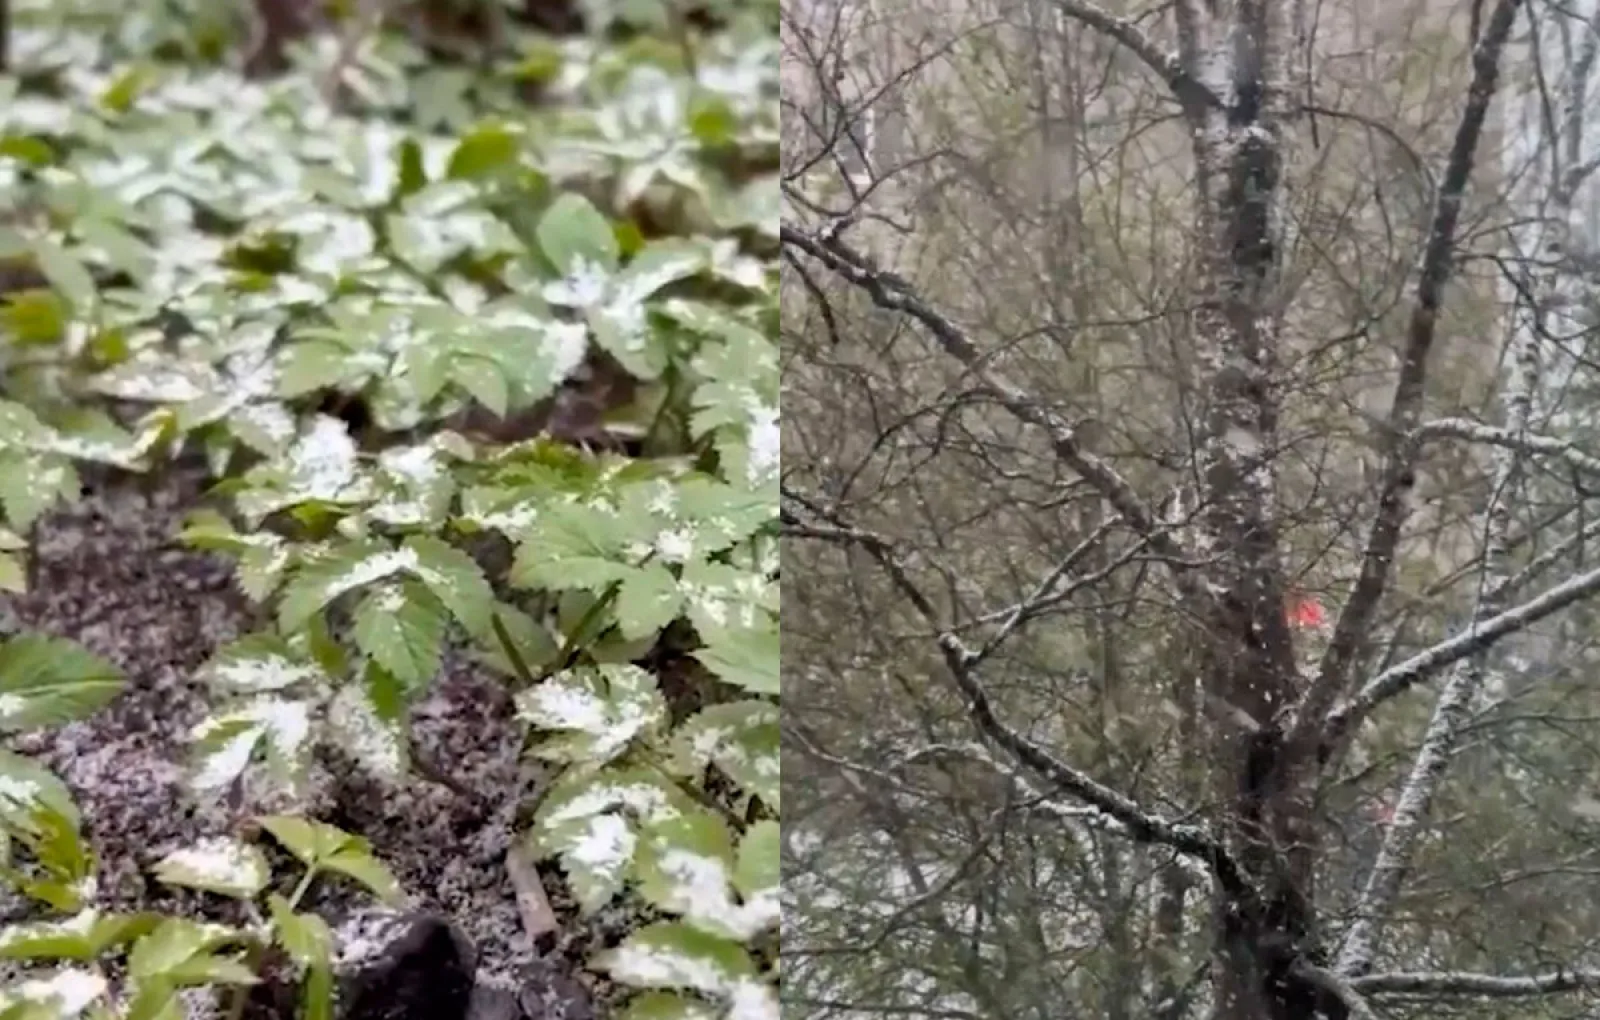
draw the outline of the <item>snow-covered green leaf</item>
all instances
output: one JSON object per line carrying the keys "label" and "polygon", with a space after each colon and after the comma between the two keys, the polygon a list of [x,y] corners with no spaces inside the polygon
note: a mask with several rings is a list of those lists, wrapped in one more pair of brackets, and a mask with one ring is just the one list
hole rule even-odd
{"label": "snow-covered green leaf", "polygon": [[127,914],[109,913],[90,906],[63,920],[20,923],[0,927],[0,959],[17,960],[67,960],[92,962],[111,949],[131,942],[152,929],[158,918],[148,914]]}
{"label": "snow-covered green leaf", "polygon": [[428,589],[415,580],[386,582],[373,588],[356,608],[353,619],[353,633],[358,647],[406,686],[413,689],[423,687],[438,671],[447,621],[441,606]]}
{"label": "snow-covered green leaf", "polygon": [[227,837],[210,837],[191,846],[170,853],[155,866],[156,877],[166,884],[202,890],[242,899],[252,899],[266,887],[270,874],[266,859],[257,847]]}
{"label": "snow-covered green leaf", "polygon": [[693,991],[718,1000],[730,999],[734,990],[755,977],[755,967],[743,948],[736,942],[711,935],[681,922],[657,922],[632,933],[615,949],[600,955],[597,965],[620,983],[636,987]]}
{"label": "snow-covered green leaf", "polygon": [[260,694],[277,691],[318,680],[323,675],[317,666],[295,654],[284,640],[274,635],[254,634],[237,640],[223,647],[201,671],[201,678],[217,691],[232,694]]}
{"label": "snow-covered green leaf", "polygon": [[356,542],[334,550],[304,564],[290,579],[281,596],[278,613],[279,626],[286,632],[292,632],[304,626],[311,617],[344,594],[409,571],[419,562],[414,549],[398,549],[376,542]]}
{"label": "snow-covered green leaf", "polygon": [[555,732],[535,745],[536,753],[551,760],[603,764],[624,753],[633,742],[664,725],[668,710],[652,674],[632,665],[606,665],[568,670],[520,693],[517,698],[518,715],[538,730]]}
{"label": "snow-covered green leaf", "polygon": [[746,791],[758,797],[776,811],[780,807],[780,737],[778,707],[771,702],[753,700],[707,706],[679,726],[673,733],[674,762],[686,773],[693,774],[711,764]]}
{"label": "snow-covered green leaf", "polygon": [[575,280],[574,287],[592,286],[590,279],[601,279],[615,270],[619,257],[619,249],[610,223],[586,198],[573,193],[566,193],[557,198],[544,213],[538,224],[537,235],[542,251],[557,271]]}
{"label": "snow-covered green leaf", "polygon": [[588,914],[600,908],[620,891],[634,861],[640,823],[651,824],[694,809],[694,803],[658,771],[642,769],[606,769],[596,773],[569,774],[556,784],[540,809],[530,835],[533,849],[540,857],[558,856],[582,910]]}
{"label": "snow-covered green leaf", "polygon": [[[664,819],[645,828],[636,863],[641,893],[658,909],[681,916],[685,922],[710,933],[743,942],[776,925],[780,914],[776,884],[760,886],[748,900],[737,895],[735,881],[736,862],[733,840],[721,818],[703,809]],[[751,862],[755,879],[762,879],[767,861],[762,857]],[[764,854],[765,835],[760,835],[752,854]]]}
{"label": "snow-covered green leaf", "polygon": [[48,976],[27,979],[0,990],[0,1015],[9,1020],[74,1020],[107,994],[109,986],[103,975],[87,969],[68,968],[56,971]]}
{"label": "snow-covered green leaf", "polygon": [[397,780],[404,776],[410,760],[405,712],[406,704],[401,683],[383,667],[375,665],[366,671],[364,682],[348,684],[339,691],[328,707],[328,730],[333,742],[359,765],[375,776],[389,780]]}

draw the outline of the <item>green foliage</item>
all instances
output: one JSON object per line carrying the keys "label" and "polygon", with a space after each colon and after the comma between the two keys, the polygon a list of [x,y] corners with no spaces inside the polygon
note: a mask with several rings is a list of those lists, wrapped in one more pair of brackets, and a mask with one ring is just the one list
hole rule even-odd
{"label": "green foliage", "polygon": [[[483,71],[441,62],[399,31],[357,41],[335,106],[314,46],[285,77],[251,82],[214,67],[240,27],[208,8],[189,11],[195,34],[141,0],[142,36],[107,4],[20,15],[53,46],[17,53],[18,78],[0,78],[10,113],[0,134],[1,257],[29,278],[0,307],[0,588],[25,587],[29,529],[60,500],[76,498],[82,466],[158,472],[179,457],[202,454],[215,486],[178,538],[233,559],[239,588],[262,609],[257,630],[218,650],[198,674],[213,711],[192,733],[194,794],[225,796],[259,770],[300,787],[320,749],[334,747],[389,784],[411,782],[410,712],[456,647],[505,677],[536,755],[558,770],[526,838],[561,863],[584,910],[624,895],[678,920],[640,933],[606,964],[618,981],[649,991],[633,1008],[642,1015],[690,1015],[714,1007],[754,1016],[777,998],[756,946],[775,938],[778,664],[776,247],[778,196],[776,10],[769,3],[719,5],[723,28],[704,33],[655,0],[593,6],[587,38],[512,37],[514,56]],[[65,788],[27,760],[0,755],[3,826],[25,860],[6,874],[59,912],[92,910],[92,863]],[[251,938],[168,917],[147,929],[94,927],[62,962],[127,950],[138,1016],[166,1018],[175,988],[248,980]],[[257,847],[221,837],[162,861],[159,879],[259,905],[287,953],[306,969],[307,1015],[322,1015],[331,983],[327,926],[279,893]],[[15,729],[79,718],[117,693],[116,671],[78,649],[27,636],[0,648],[0,726]],[[261,824],[311,876],[344,876],[389,899],[396,884],[360,838],[302,818],[269,817]],[[724,960],[722,984],[682,984],[671,965],[641,966],[646,951]],[[592,401],[611,377],[627,381],[583,430],[563,424],[562,400]],[[515,550],[509,567],[475,554],[476,540],[498,535]],[[0,1017],[44,1001],[50,991],[21,985]],[[484,422],[542,424],[508,440],[485,434]],[[684,712],[674,699],[688,689],[702,708]]]}

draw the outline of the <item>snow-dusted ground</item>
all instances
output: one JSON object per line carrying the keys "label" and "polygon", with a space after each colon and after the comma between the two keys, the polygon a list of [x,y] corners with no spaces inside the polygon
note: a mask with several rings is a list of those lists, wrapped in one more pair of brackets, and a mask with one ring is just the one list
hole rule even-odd
{"label": "snow-dusted ground", "polygon": [[[194,673],[218,645],[250,629],[252,609],[234,587],[228,561],[181,548],[172,537],[200,491],[199,479],[176,477],[158,486],[136,481],[108,488],[49,518],[40,528],[38,585],[28,596],[0,598],[0,627],[8,634],[20,626],[79,641],[127,671],[128,691],[90,720],[13,740],[14,749],[41,759],[69,784],[84,813],[88,838],[100,855],[102,908],[156,907],[227,919],[229,904],[219,897],[177,892],[152,881],[149,870],[161,856],[210,835],[233,833],[252,814],[294,806],[260,801],[237,806],[195,803],[184,788],[185,736],[206,710]],[[580,970],[587,954],[618,939],[630,921],[622,910],[580,922],[566,903],[558,873],[547,872],[546,885],[565,926],[552,946],[534,947],[523,933],[504,863],[520,781],[519,734],[496,676],[454,653],[416,715],[417,739],[447,775],[479,794],[482,805],[419,779],[403,790],[381,789],[338,764],[319,770],[309,814],[368,837],[399,879],[416,907],[451,917],[477,948],[478,985],[517,991],[533,1017],[577,1018],[606,1013],[613,991]],[[325,882],[307,900],[350,940],[362,939],[364,895],[345,882]],[[371,955],[372,950],[346,944],[346,955]]]}

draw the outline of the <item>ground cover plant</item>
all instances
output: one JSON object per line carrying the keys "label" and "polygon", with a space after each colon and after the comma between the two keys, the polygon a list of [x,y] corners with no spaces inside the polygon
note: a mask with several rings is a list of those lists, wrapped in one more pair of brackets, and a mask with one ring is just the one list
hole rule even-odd
{"label": "ground cover plant", "polygon": [[0,931],[0,1018],[243,1016],[776,1016],[778,829],[776,208],[777,122],[776,9],[753,0],[704,6],[643,2],[533,11],[500,4],[81,3],[12,4],[0,109],[0,698],[0,873],[10,890]]}

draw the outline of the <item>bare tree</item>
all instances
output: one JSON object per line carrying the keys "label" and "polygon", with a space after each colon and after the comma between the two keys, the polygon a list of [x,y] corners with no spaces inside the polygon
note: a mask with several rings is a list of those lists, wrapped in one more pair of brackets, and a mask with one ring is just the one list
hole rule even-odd
{"label": "bare tree", "polygon": [[[1442,998],[1457,1004],[1585,993],[1600,983],[1600,920],[1575,907],[1561,932],[1522,932],[1540,953],[1512,953],[1503,930],[1470,949],[1449,922],[1402,908],[1409,879],[1432,874],[1452,765],[1505,777],[1507,675],[1537,675],[1541,656],[1590,656],[1587,631],[1549,642],[1547,624],[1600,592],[1600,571],[1584,561],[1597,458],[1570,410],[1592,374],[1586,183],[1599,164],[1585,134],[1598,35],[1595,7],[1498,0],[1394,21],[1442,29],[1421,48],[1338,47],[1318,5],[1267,0],[1181,0],[1139,13],[1076,0],[966,8],[946,39],[901,14],[796,1],[785,13],[795,115],[786,115],[786,407],[787,661],[793,667],[788,775],[825,794],[792,825],[796,910],[846,895],[818,865],[844,829],[877,834],[856,848],[893,867],[879,916],[861,919],[851,952],[868,956],[902,940],[922,955],[891,983],[878,972],[847,996],[805,981],[807,963],[843,949],[801,941],[798,1002],[818,1013],[1058,1017],[1063,1000],[1089,1015],[1181,1017],[1203,1007],[1228,1020],[1364,1016]],[[993,110],[964,110],[949,77],[980,78],[1020,108],[1013,127]],[[1347,100],[1392,75],[1427,86],[1375,115]],[[852,46],[880,56],[891,38],[905,49],[886,73],[851,82]],[[888,146],[858,128],[888,96],[901,123]],[[1347,797],[1362,775],[1387,770],[1394,791],[1368,808]],[[1555,825],[1520,861],[1535,871],[1572,846]],[[1347,35],[1374,4],[1338,4]],[[1510,365],[1492,366],[1502,335]]]}

